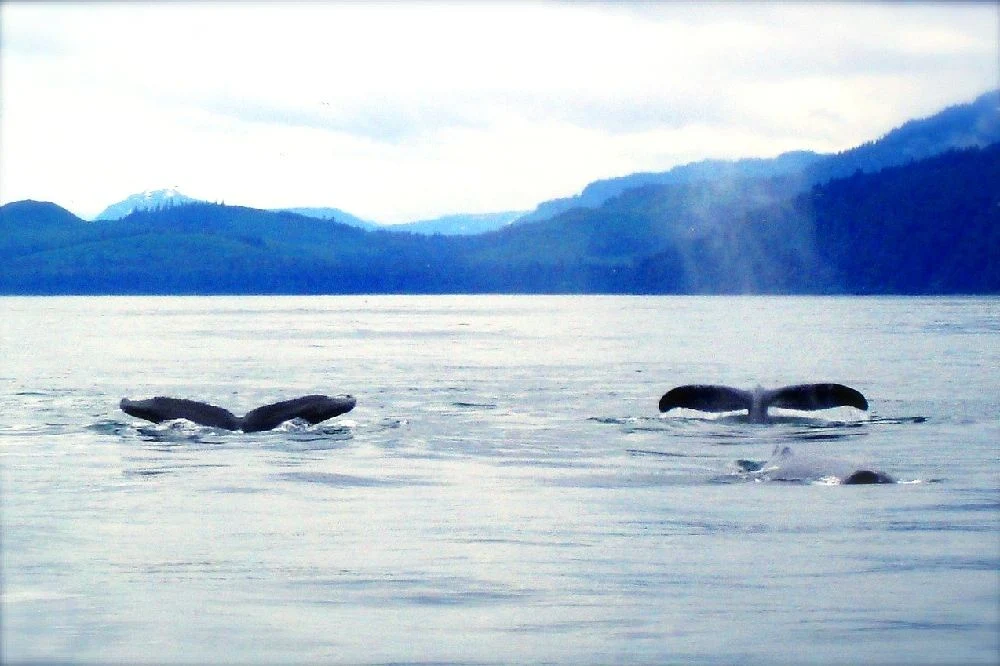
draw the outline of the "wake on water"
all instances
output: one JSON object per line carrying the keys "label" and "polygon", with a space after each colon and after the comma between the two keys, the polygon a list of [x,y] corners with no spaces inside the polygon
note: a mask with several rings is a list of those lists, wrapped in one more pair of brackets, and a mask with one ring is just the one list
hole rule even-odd
{"label": "wake on water", "polygon": [[[871,416],[858,420],[835,420],[783,413],[773,414],[768,423],[755,423],[745,414],[709,415],[682,409],[678,414],[643,419],[641,423],[633,419],[593,418],[597,422],[622,425],[630,433],[658,431],[669,432],[680,437],[703,440],[710,439],[713,446],[729,446],[754,444],[762,441],[800,443],[854,439],[867,434],[869,428],[884,425],[917,424],[927,421],[924,416],[890,418]],[[919,483],[923,480],[899,480],[875,467],[869,462],[823,454],[779,443],[774,444],[769,458],[760,460],[738,459],[728,462],[725,475],[713,477],[717,481],[791,482],[824,485],[859,485],[893,483]],[[639,449],[628,449],[629,454],[679,458],[692,456],[683,452]]]}

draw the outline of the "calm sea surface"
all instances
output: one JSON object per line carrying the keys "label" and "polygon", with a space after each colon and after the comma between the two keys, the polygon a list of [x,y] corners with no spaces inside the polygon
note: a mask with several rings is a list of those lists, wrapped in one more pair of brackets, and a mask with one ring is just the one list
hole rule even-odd
{"label": "calm sea surface", "polygon": [[[0,487],[2,503],[2,660],[17,661],[240,663],[340,662],[579,663],[999,663],[1000,655],[1000,298],[452,297],[0,298]],[[701,382],[771,386],[808,381],[837,381],[859,388],[872,404],[868,413],[847,408],[792,416],[764,425],[692,412],[658,415],[657,398],[674,385]],[[228,433],[180,421],[153,426],[118,411],[121,397],[182,396],[224,405],[236,412],[306,393],[351,393],[359,399],[355,411],[311,428],[295,421],[267,434]],[[776,446],[787,447],[815,469],[798,482],[768,481],[739,471],[736,460],[766,460]],[[901,483],[875,486],[836,485],[827,476],[838,464],[885,471]]]}

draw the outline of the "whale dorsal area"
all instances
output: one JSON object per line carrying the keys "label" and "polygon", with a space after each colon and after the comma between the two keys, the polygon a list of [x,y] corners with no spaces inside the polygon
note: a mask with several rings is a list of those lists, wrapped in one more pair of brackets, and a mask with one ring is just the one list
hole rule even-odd
{"label": "whale dorsal area", "polygon": [[127,414],[156,423],[176,419],[185,419],[204,426],[248,432],[257,432],[272,429],[284,422],[300,417],[312,425],[352,410],[356,404],[356,399],[349,395],[334,396],[318,395],[308,395],[259,407],[240,417],[236,416],[226,409],[198,401],[160,396],[143,400],[121,399],[120,408]]}
{"label": "whale dorsal area", "polygon": [[842,484],[847,485],[889,484],[896,483],[895,479],[889,475],[879,471],[873,470],[858,470],[842,480]]}
{"label": "whale dorsal area", "polygon": [[727,386],[715,385],[684,385],[672,389],[662,396],[659,402],[659,411],[664,412],[674,408],[684,408],[710,412],[722,412],[749,409],[753,402],[753,395],[749,392]]}
{"label": "whale dorsal area", "polygon": [[850,461],[842,459],[825,457],[808,453],[801,455],[794,452],[791,447],[775,447],[771,458],[755,469],[747,465],[748,461],[738,461],[740,469],[758,477],[773,481],[812,481],[832,477],[836,477],[841,485],[891,484],[896,482],[894,478],[888,474],[871,468],[860,468]]}

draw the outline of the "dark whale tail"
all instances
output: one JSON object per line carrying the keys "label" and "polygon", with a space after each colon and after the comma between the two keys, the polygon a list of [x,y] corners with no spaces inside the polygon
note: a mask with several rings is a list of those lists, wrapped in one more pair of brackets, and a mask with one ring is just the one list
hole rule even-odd
{"label": "dark whale tail", "polygon": [[659,401],[659,411],[666,412],[675,408],[684,408],[710,412],[725,412],[747,409],[751,421],[766,421],[768,407],[775,407],[809,411],[848,406],[863,410],[868,410],[868,402],[860,392],[845,385],[833,383],[817,383],[785,386],[777,389],[749,391],[718,385],[685,385],[674,388],[663,395]]}
{"label": "dark whale tail", "polygon": [[868,403],[863,394],[852,388],[841,384],[831,383],[817,383],[786,386],[764,394],[764,401],[767,406],[809,411],[848,406],[863,410],[868,410]]}
{"label": "dark whale tail", "polygon": [[155,423],[182,418],[202,425],[230,430],[238,430],[240,426],[240,419],[226,409],[200,402],[184,399],[158,396],[153,398],[134,401],[124,397],[120,403],[121,410],[130,415]]}
{"label": "dark whale tail", "polygon": [[309,395],[263,406],[250,411],[243,417],[241,429],[245,432],[253,432],[269,430],[286,421],[299,417],[311,424],[316,424],[352,410],[357,402],[352,396],[343,396],[331,397],[323,395]]}
{"label": "dark whale tail", "polygon": [[181,418],[206,426],[248,432],[270,430],[284,422],[296,418],[301,418],[313,425],[352,410],[356,404],[355,397],[348,395],[337,396],[309,395],[259,407],[249,412],[243,417],[238,417],[223,408],[192,400],[159,396],[143,400],[121,399],[120,408],[127,414],[156,423]]}
{"label": "dark whale tail", "polygon": [[666,412],[674,408],[684,408],[710,412],[723,412],[750,409],[753,399],[752,394],[746,391],[721,385],[684,385],[672,389],[662,396],[658,403],[660,412]]}

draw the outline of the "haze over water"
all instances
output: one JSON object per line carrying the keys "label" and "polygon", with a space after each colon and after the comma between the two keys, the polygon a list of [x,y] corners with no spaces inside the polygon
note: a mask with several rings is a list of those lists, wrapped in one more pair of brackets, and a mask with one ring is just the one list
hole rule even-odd
{"label": "haze over water", "polygon": [[[456,662],[465,663],[996,663],[1000,654],[1000,500],[1000,343],[1000,301],[993,298],[598,297],[328,297],[4,298],[0,334],[0,499],[2,503],[2,657],[4,661],[318,663]],[[659,416],[656,401],[671,386],[700,382],[769,386],[835,380],[862,390],[872,406],[868,413],[845,408],[758,424],[690,412]],[[308,393],[351,393],[359,399],[355,411],[315,427],[291,423],[267,434],[226,433],[183,422],[150,425],[119,412],[119,399],[168,395],[206,400],[241,413],[261,404]],[[777,445],[816,462],[816,474],[797,482],[764,481],[738,471],[736,460],[766,460]],[[835,486],[822,474],[828,457],[889,473],[901,483],[876,486]]]}

